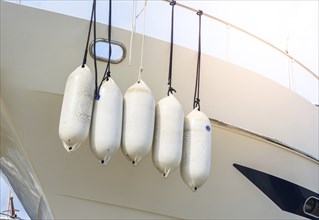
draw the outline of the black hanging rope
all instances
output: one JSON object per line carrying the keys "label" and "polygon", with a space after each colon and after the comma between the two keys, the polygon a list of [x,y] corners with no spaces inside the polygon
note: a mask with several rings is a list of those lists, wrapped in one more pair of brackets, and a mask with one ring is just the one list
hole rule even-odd
{"label": "black hanging rope", "polygon": [[[112,21],[112,0],[109,0],[109,15],[108,32],[109,51],[108,58],[108,62],[102,79],[99,85],[96,90],[96,99],[98,100],[100,97],[99,92],[104,80],[108,81],[111,76],[111,71],[110,62],[112,53],[111,40]],[[95,50],[94,53],[95,55]],[[96,60],[96,57],[95,58]]]}
{"label": "black hanging rope", "polygon": [[169,67],[168,84],[168,90],[167,95],[171,94],[169,93],[174,94],[172,93],[177,91],[171,86],[172,82],[172,72],[173,54],[173,44],[174,26],[174,6],[176,5],[176,1],[174,0],[172,0],[170,3],[170,4],[172,7],[171,25],[171,35],[170,52]]}
{"label": "black hanging rope", "polygon": [[108,61],[107,66],[105,70],[105,72],[101,83],[101,85],[104,80],[108,81],[111,76],[111,68],[110,63],[112,52],[111,41],[112,23],[112,0],[109,0],[109,9],[108,26],[108,39],[109,45],[108,43],[109,48]]}
{"label": "black hanging rope", "polygon": [[108,31],[109,47],[108,65],[107,69],[109,70],[106,70],[107,74],[106,77],[106,79],[107,81],[110,76],[111,78],[111,68],[110,63],[112,52],[111,41],[112,25],[112,0],[109,0],[109,18]]}
{"label": "black hanging rope", "polygon": [[93,46],[94,54],[94,62],[95,78],[95,99],[98,100],[99,100],[100,97],[98,87],[98,80],[97,67],[96,50],[96,0],[93,0],[94,16],[94,28],[93,26],[94,32],[93,30],[94,38],[94,42]]}
{"label": "black hanging rope", "polygon": [[87,39],[86,46],[83,59],[82,64],[82,66],[80,67],[84,68],[87,60],[88,48],[89,42],[91,31],[92,24],[93,20],[93,16],[95,9],[95,0],[93,0],[92,9],[90,22],[88,34]]}
{"label": "black hanging rope", "polygon": [[194,109],[197,107],[199,111],[200,109],[200,101],[199,97],[200,85],[200,73],[201,55],[201,17],[203,13],[203,11],[199,10],[197,13],[198,16],[199,14],[199,32],[198,49],[197,67],[196,74],[195,89],[194,96],[193,107]]}

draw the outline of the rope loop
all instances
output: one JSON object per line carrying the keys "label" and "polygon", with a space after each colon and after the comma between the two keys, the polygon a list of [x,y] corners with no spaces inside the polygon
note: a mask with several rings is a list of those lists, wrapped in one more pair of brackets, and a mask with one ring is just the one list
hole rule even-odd
{"label": "rope loop", "polygon": [[193,107],[195,110],[196,106],[200,112],[200,101],[199,97],[200,87],[200,73],[201,55],[201,16],[203,15],[203,11],[200,10],[196,13],[199,17],[199,25],[198,42],[198,49],[197,66],[196,72],[195,89],[193,103]]}
{"label": "rope loop", "polygon": [[193,109],[198,108],[199,112],[200,110],[200,99],[198,98],[196,98],[193,105]]}
{"label": "rope loop", "polygon": [[171,6],[175,6],[176,5],[176,1],[174,0],[172,0],[170,3]]}
{"label": "rope loop", "polygon": [[106,81],[108,81],[111,76],[111,71],[109,71],[111,70],[107,71]]}
{"label": "rope loop", "polygon": [[173,94],[175,92],[176,94],[176,90],[172,87],[170,86],[167,93],[168,97],[170,95],[168,94]]}
{"label": "rope loop", "polygon": [[204,15],[203,14],[203,11],[202,10],[198,10],[196,14],[200,16]]}
{"label": "rope loop", "polygon": [[170,49],[169,66],[168,83],[168,90],[167,95],[172,94],[173,94],[174,91],[176,94],[176,90],[172,87],[172,76],[173,58],[173,51],[174,39],[173,41],[174,33],[174,7],[177,1],[173,0],[170,2],[171,7],[172,6],[171,23],[171,36]]}

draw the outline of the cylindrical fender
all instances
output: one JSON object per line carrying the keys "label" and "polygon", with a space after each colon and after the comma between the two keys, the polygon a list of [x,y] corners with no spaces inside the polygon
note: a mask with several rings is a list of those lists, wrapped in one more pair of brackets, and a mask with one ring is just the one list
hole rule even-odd
{"label": "cylindrical fender", "polygon": [[181,105],[174,95],[170,94],[170,95],[160,100],[156,106],[155,121],[155,128],[153,146],[152,158],[154,164],[157,168],[163,175],[166,179],[168,177],[169,173],[173,171],[180,165],[182,153],[183,135],[184,113]]}
{"label": "cylindrical fender", "polygon": [[184,126],[184,135],[183,148],[182,159],[180,169],[182,178],[187,185],[194,191],[204,184],[208,178],[210,173],[211,163],[211,124],[207,116],[196,108],[190,112],[185,119]]}
{"label": "cylindrical fender", "polygon": [[95,84],[94,81],[95,78],[88,67],[86,65],[82,68],[81,66],[74,70],[69,76],[66,83],[61,111],[59,126],[59,135],[65,149],[70,152],[78,148],[86,139],[89,133],[90,127],[94,95]]}
{"label": "cylindrical fender", "polygon": [[122,94],[119,88],[113,80],[110,77],[108,81],[104,81],[100,89],[99,94],[100,95],[99,99],[94,101],[94,104],[92,120],[90,135],[90,143],[91,149],[95,156],[100,160],[101,164],[106,165],[113,155],[114,156],[120,147],[121,142],[122,124],[122,117],[123,99]]}
{"label": "cylindrical fender", "polygon": [[151,149],[152,145],[154,129],[155,111],[155,103],[151,91],[145,83],[141,80],[129,88],[124,95],[123,118],[122,149],[123,153],[135,167]]}

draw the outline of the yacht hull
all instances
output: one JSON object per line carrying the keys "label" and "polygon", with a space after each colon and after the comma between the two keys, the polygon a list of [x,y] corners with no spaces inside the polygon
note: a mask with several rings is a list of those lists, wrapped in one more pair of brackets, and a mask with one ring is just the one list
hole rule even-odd
{"label": "yacht hull", "polygon": [[[105,218],[140,218],[231,219],[237,218],[246,219],[298,219],[302,217],[312,217],[281,208],[254,183],[237,169],[234,164],[253,169],[297,185],[318,195],[319,184],[318,147],[318,109],[299,96],[271,81],[240,67],[203,54],[201,108],[211,120],[212,126],[211,173],[207,181],[197,192],[192,192],[183,181],[178,168],[166,179],[155,169],[150,153],[135,168],[130,164],[120,150],[105,167],[97,161],[91,151],[88,140],[78,149],[70,154],[66,153],[58,134],[59,121],[65,83],[69,73],[80,64],[88,25],[88,21],[8,3],[1,1],[1,169],[7,177],[31,218],[84,219]],[[157,101],[166,94],[166,79],[168,68],[169,43],[147,37],[145,41],[144,80],[149,86]],[[174,79],[177,99],[182,103],[184,112],[190,112],[192,105],[193,82],[195,75],[196,52],[183,47],[175,46]],[[112,77],[118,84],[122,92],[135,82],[136,76],[128,69],[128,61],[124,59],[122,63],[112,66]],[[113,38],[127,46],[130,38],[130,32],[113,27]],[[98,24],[98,36],[104,36],[106,25]],[[99,62],[99,72],[103,74],[104,64]],[[89,59],[87,64],[92,68],[94,63]],[[138,71],[138,65],[133,66],[133,73]]]}

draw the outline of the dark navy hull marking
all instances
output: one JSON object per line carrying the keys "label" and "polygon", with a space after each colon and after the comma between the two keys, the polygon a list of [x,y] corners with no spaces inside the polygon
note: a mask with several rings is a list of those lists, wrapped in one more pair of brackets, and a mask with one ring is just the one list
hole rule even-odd
{"label": "dark navy hull marking", "polygon": [[313,215],[304,213],[304,207],[306,202],[308,198],[312,197],[319,198],[319,194],[312,191],[308,189],[288,181],[272,175],[250,168],[237,164],[232,165],[238,170],[256,186],[269,198],[279,207],[283,210],[292,213],[308,218],[313,219],[319,219],[318,212]]}

